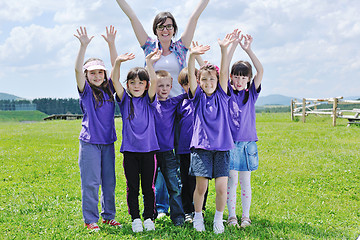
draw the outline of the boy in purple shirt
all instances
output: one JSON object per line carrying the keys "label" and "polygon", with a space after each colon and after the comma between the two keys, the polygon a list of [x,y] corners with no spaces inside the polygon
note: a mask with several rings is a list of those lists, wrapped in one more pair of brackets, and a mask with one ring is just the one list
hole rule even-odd
{"label": "boy in purple shirt", "polygon": [[227,47],[234,40],[233,35],[227,34],[222,41],[218,41],[221,48],[221,60],[220,77],[214,65],[206,65],[200,68],[199,72],[196,80],[195,71],[195,56],[201,54],[209,50],[210,46],[196,46],[191,49],[188,67],[188,74],[190,86],[190,99],[192,99],[194,106],[194,130],[191,145],[192,151],[190,169],[191,174],[196,176],[196,186],[194,194],[194,203],[195,213],[193,223],[194,228],[198,231],[205,231],[204,219],[201,211],[205,192],[207,188],[209,179],[215,178],[216,200],[216,210],[214,218],[213,229],[216,234],[224,232],[223,217],[226,201],[226,190],[229,171],[229,150],[233,148],[233,141],[228,121],[228,102],[230,98],[228,94],[228,71],[225,67],[227,64]]}
{"label": "boy in purple shirt", "polygon": [[156,89],[158,102],[157,103],[155,115],[155,121],[157,138],[159,143],[160,150],[156,154],[157,162],[164,177],[169,195],[170,217],[176,227],[183,225],[185,218],[181,199],[180,182],[177,171],[179,167],[179,162],[176,160],[174,152],[174,143],[175,125],[174,127],[176,109],[179,104],[187,95],[183,94],[172,98],[168,98],[172,85],[173,80],[169,72],[162,70],[156,71],[157,83],[157,87]]}

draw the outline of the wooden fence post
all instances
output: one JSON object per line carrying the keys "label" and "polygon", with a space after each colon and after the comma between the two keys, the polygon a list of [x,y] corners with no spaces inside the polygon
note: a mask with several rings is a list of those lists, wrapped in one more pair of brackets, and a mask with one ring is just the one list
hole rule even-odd
{"label": "wooden fence post", "polygon": [[303,123],[305,123],[306,111],[306,100],[307,99],[303,98],[302,103],[302,119]]}
{"label": "wooden fence post", "polygon": [[333,108],[332,112],[333,116],[333,126],[336,126],[337,110],[338,100],[338,98],[333,98]]}
{"label": "wooden fence post", "polygon": [[291,107],[290,105],[291,109],[291,121],[295,120],[294,119],[294,101],[292,98],[291,103]]}

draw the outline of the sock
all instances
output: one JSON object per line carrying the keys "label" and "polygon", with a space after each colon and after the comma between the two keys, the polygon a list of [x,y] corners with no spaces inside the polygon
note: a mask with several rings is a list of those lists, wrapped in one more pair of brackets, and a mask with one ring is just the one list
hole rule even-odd
{"label": "sock", "polygon": [[241,188],[241,197],[243,213],[242,212],[242,217],[249,217],[249,216],[251,201],[252,194],[251,189],[251,184],[250,180],[251,176],[251,172],[249,171],[240,171],[239,174],[239,180]]}
{"label": "sock", "polygon": [[203,217],[202,212],[195,212],[194,216],[194,220],[197,219],[203,219]]}
{"label": "sock", "polygon": [[238,171],[234,170],[230,170],[229,177],[228,177],[227,196],[227,203],[229,215],[228,218],[235,217],[236,215],[236,191],[238,183]]}
{"label": "sock", "polygon": [[218,211],[216,210],[214,217],[214,221],[222,221],[223,219],[223,212]]}

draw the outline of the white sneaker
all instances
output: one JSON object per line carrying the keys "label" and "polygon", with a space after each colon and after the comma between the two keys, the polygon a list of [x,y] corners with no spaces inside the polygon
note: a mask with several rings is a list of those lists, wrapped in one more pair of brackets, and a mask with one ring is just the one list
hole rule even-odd
{"label": "white sneaker", "polygon": [[193,226],[196,230],[196,231],[200,232],[205,231],[205,227],[203,218],[199,219],[195,219],[194,217],[193,222]]}
{"label": "white sneaker", "polygon": [[215,234],[219,234],[224,232],[224,228],[223,221],[221,220],[215,220],[213,224],[213,230]]}
{"label": "white sneaker", "polygon": [[136,218],[138,219],[134,219],[132,223],[132,228],[133,232],[141,232],[143,231],[143,227],[142,222],[140,218]]}
{"label": "white sneaker", "polygon": [[144,223],[144,227],[146,231],[150,231],[155,230],[155,227],[153,221],[149,218],[145,220]]}

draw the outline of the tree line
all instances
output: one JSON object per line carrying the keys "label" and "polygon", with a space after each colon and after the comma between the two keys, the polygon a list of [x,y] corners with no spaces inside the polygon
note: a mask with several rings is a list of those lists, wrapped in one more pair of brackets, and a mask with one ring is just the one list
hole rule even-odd
{"label": "tree line", "polygon": [[[11,110],[15,110],[15,105],[36,104],[36,110],[40,111],[49,115],[56,114],[82,114],[81,107],[80,109],[79,99],[70,98],[66,98],[62,99],[62,98],[57,99],[51,98],[37,98],[32,100],[0,100],[0,110]],[[115,115],[120,113],[116,103],[116,108]],[[7,106],[7,109],[1,109],[3,106]]]}

